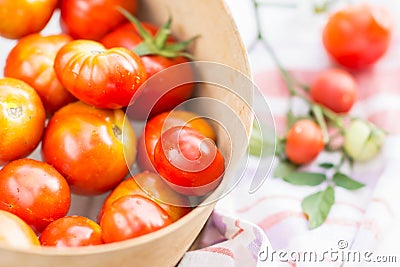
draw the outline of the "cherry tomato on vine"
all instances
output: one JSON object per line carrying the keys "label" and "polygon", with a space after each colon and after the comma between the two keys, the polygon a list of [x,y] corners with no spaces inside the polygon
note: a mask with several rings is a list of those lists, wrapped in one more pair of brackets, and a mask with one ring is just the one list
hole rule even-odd
{"label": "cherry tomato on vine", "polygon": [[97,223],[85,217],[79,216],[67,216],[54,221],[47,226],[41,234],[39,238],[41,246],[69,247],[91,246],[103,244],[101,228]]}
{"label": "cherry tomato on vine", "polygon": [[328,69],[318,74],[314,81],[311,85],[310,90],[310,94],[313,100],[314,101],[323,105],[328,108],[337,113],[347,113],[352,107],[357,97],[357,86],[356,82],[351,74],[346,71],[339,69]]}
{"label": "cherry tomato on vine", "polygon": [[24,157],[30,154],[37,146],[40,142],[45,125],[46,113],[40,98],[33,88],[24,82],[13,78],[0,78],[0,166],[9,161]]}
{"label": "cherry tomato on vine", "polygon": [[28,34],[40,32],[46,25],[49,21],[57,5],[58,0],[2,0],[0,4],[0,36],[12,39],[18,39]]}
{"label": "cherry tomato on vine", "polygon": [[154,151],[159,138],[160,138],[162,132],[174,126],[187,126],[195,129],[205,136],[215,141],[215,134],[213,129],[209,123],[204,119],[193,113],[187,111],[177,110],[172,110],[174,111],[162,113],[154,117],[147,122],[138,142],[138,150],[137,163],[140,169],[143,170],[155,171],[154,166]]}
{"label": "cherry tomato on vine", "polygon": [[99,40],[106,34],[114,28],[125,21],[126,21],[125,17],[115,8],[122,7],[133,14],[136,13],[138,6],[137,0],[63,0],[60,7],[61,11],[60,23],[63,31],[76,39],[82,39]]}
{"label": "cherry tomato on vine", "polygon": [[66,215],[70,206],[70,189],[64,177],[55,169],[50,165],[46,163],[31,159],[21,159],[10,162],[0,170],[0,209],[11,212],[21,218],[37,232],[41,232],[47,225],[53,221]]}
{"label": "cherry tomato on vine", "polygon": [[110,194],[104,202],[98,217],[100,221],[104,210],[108,209],[116,200],[124,196],[137,194],[145,197],[150,198],[154,201],[170,216],[173,221],[175,221],[187,214],[191,209],[189,200],[186,196],[179,194],[173,190],[164,182],[160,176],[155,173],[144,171],[146,172],[139,173],[121,182]]}
{"label": "cherry tomato on vine", "polygon": [[60,83],[57,78],[53,68],[55,56],[60,48],[72,40],[70,36],[63,34],[47,36],[43,36],[39,34],[31,34],[19,40],[14,48],[9,52],[6,62],[4,72],[5,76],[19,79],[27,83],[34,88],[39,95],[47,111],[52,113],[66,104],[76,100]]}
{"label": "cherry tomato on vine", "polygon": [[56,73],[59,80],[67,90],[80,100],[88,104],[101,108],[117,109],[128,105],[140,86],[146,80],[147,75],[140,57],[130,50],[121,47],[117,48],[107,49],[101,44],[95,41],[83,40],[75,40],[67,44],[60,49],[55,58],[54,67]]}
{"label": "cherry tomato on vine", "polygon": [[[130,16],[132,23],[123,24],[115,30],[104,37],[101,41],[107,48],[118,47],[125,47],[135,52],[140,55],[148,75],[150,77],[169,68],[180,64],[189,62],[188,53],[182,52],[190,42],[177,42],[175,38],[171,36],[169,26],[164,26],[159,28],[152,24],[148,23],[141,23]],[[158,79],[163,81],[157,83],[154,79],[150,86],[145,86],[141,94],[135,103],[133,103],[134,108],[131,109],[136,111],[128,114],[136,120],[145,120],[158,114],[172,109],[186,100],[191,96],[195,85],[192,81],[194,78],[193,70],[187,64],[179,66],[179,71],[168,71],[161,75]],[[179,46],[181,47],[177,50],[172,51],[168,46]],[[184,82],[189,81],[187,84],[181,85],[180,81]]]}
{"label": "cherry tomato on vine", "polygon": [[307,119],[303,119],[296,122],[289,130],[286,136],[286,142],[285,151],[286,155],[290,161],[296,164],[305,164],[309,163],[315,159],[318,155],[324,148],[324,139],[322,131],[320,127],[316,123],[311,120]]}
{"label": "cherry tomato on vine", "polygon": [[125,118],[125,113],[121,110],[115,110],[99,109],[81,102],[76,102],[67,105],[57,111],[51,118],[48,123],[42,142],[42,152],[44,160],[55,167],[58,171],[64,175],[70,185],[73,192],[77,194],[88,195],[95,195],[103,193],[113,188],[127,175],[129,166],[134,162],[136,155],[136,135],[130,123]]}
{"label": "cherry tomato on vine", "polygon": [[105,243],[115,242],[129,239],[150,233],[160,229],[172,223],[172,221],[168,214],[156,203],[150,199],[139,195],[129,195],[120,198],[111,204],[112,205],[105,210],[100,222],[100,225],[102,229],[102,236]]}
{"label": "cherry tomato on vine", "polygon": [[369,66],[373,64],[383,56],[387,50],[389,46],[391,38],[393,25],[393,20],[391,14],[382,7],[364,4],[359,4],[346,7],[332,14],[329,19],[323,30],[323,44],[326,50],[331,57],[340,64],[346,67],[354,69],[361,69]]}
{"label": "cherry tomato on vine", "polygon": [[201,196],[210,192],[218,186],[223,176],[225,169],[225,163],[224,158],[219,150],[211,139],[207,138],[196,130],[185,126],[175,126],[163,132],[155,148],[154,155],[155,168],[160,175],[174,190],[182,194],[188,195]]}
{"label": "cherry tomato on vine", "polygon": [[0,244],[11,246],[17,248],[28,248],[40,245],[39,241],[35,233],[30,226],[17,216],[12,213],[2,210],[0,210]]}

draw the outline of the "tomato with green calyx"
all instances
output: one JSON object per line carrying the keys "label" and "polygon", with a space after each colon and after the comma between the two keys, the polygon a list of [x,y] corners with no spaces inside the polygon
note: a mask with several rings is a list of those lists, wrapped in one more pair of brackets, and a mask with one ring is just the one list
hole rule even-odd
{"label": "tomato with green calyx", "polygon": [[155,148],[154,157],[155,167],[160,176],[176,191],[182,194],[196,196],[202,196],[209,193],[217,187],[221,181],[225,170],[225,161],[223,156],[212,140],[206,137],[194,129],[184,126],[175,126],[162,133]]}
{"label": "tomato with green calyx", "polygon": [[[181,42],[177,42],[175,38],[170,35],[170,28],[171,20],[159,28],[149,23],[142,23],[125,11],[121,10],[131,22],[118,28],[104,37],[101,42],[108,48],[115,47],[125,47],[135,52],[141,57],[148,75],[150,77],[171,67],[184,63],[188,63],[192,57],[190,54],[184,51],[189,45],[193,39]],[[192,94],[194,87],[193,81],[194,77],[193,71],[189,65],[181,65],[178,71],[174,71],[166,72],[165,75],[157,76],[163,81],[158,83],[154,82],[149,86],[145,86],[139,97],[133,104],[133,112],[129,115],[136,120],[145,120],[163,112],[171,110],[178,105],[189,99]],[[191,81],[183,85],[179,83],[182,82]],[[170,89],[169,85],[172,85]]]}
{"label": "tomato with green calyx", "polygon": [[123,111],[118,109],[114,110],[100,109],[88,105],[82,102],[76,102],[67,105],[56,112],[49,121],[42,142],[42,152],[44,160],[55,167],[57,170],[65,176],[74,193],[84,195],[95,195],[103,193],[115,187],[128,174],[128,167],[134,163],[136,155],[136,135],[129,121],[127,120]]}
{"label": "tomato with green calyx", "polygon": [[75,40],[62,47],[57,53],[54,64],[54,68],[58,78],[62,85],[72,94],[80,100],[88,104],[101,108],[116,109],[127,106],[135,95],[138,89],[146,79],[147,75],[140,57],[130,50],[121,47],[108,49],[98,42],[86,40]]}

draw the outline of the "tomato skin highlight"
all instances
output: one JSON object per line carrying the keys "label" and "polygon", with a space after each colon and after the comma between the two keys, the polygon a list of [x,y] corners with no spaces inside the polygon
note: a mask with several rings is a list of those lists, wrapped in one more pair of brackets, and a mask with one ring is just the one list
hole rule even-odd
{"label": "tomato skin highlight", "polygon": [[24,82],[13,78],[0,78],[0,141],[0,166],[10,161],[25,157],[31,153],[37,147],[40,142],[45,125],[46,113],[40,98],[34,89]]}
{"label": "tomato skin highlight", "polygon": [[80,39],[99,40],[106,34],[120,24],[126,21],[125,17],[115,8],[120,6],[132,14],[137,13],[138,5],[137,0],[63,0],[60,7],[61,11],[60,22],[62,31],[70,35],[75,39]]}
{"label": "tomato skin highlight", "polygon": [[58,0],[2,0],[0,6],[0,36],[12,39],[18,39],[29,34],[40,32],[46,25],[49,21],[57,5]]}
{"label": "tomato skin highlight", "polygon": [[214,142],[204,136],[194,129],[187,127],[176,126],[169,129],[164,132],[157,143],[154,154],[155,167],[160,176],[176,191],[184,195],[199,196],[205,195],[215,189],[219,184],[222,179],[225,169],[225,163],[224,158]]}
{"label": "tomato skin highlight", "polygon": [[17,216],[12,213],[2,210],[0,210],[0,244],[1,244],[17,248],[29,248],[33,247],[40,246],[39,241],[35,233],[30,226]]}
{"label": "tomato skin highlight", "polygon": [[145,82],[147,75],[140,57],[128,49],[120,47],[118,48],[107,49],[101,44],[95,41],[83,40],[75,40],[62,47],[55,57],[54,68],[58,78],[67,90],[77,98],[86,103],[100,108],[117,109],[127,106],[135,95],[139,87]]}
{"label": "tomato skin highlight", "polygon": [[61,173],[65,176],[74,193],[82,195],[97,195],[105,192],[115,187],[128,174],[128,165],[133,164],[136,156],[136,135],[130,123],[125,118],[125,113],[121,110],[115,110],[99,109],[81,102],[76,102],[65,106],[56,112],[50,120],[45,132],[42,143],[42,153],[44,160],[53,166]]}
{"label": "tomato skin highlight", "polygon": [[70,189],[64,177],[53,167],[46,163],[31,159],[21,159],[10,162],[0,170],[0,210],[8,211],[16,215],[22,219],[36,231],[34,232],[40,232],[51,222],[66,215],[70,206]]}
{"label": "tomato skin highlight", "polygon": [[72,95],[61,85],[56,76],[53,66],[55,57],[60,48],[72,40],[70,36],[63,34],[47,36],[43,36],[39,34],[31,34],[19,40],[15,47],[8,54],[4,71],[5,76],[22,80],[34,88],[39,95],[48,113],[52,113],[61,107],[71,102],[76,101],[76,98]]}
{"label": "tomato skin highlight", "polygon": [[286,137],[286,142],[285,151],[286,155],[290,161],[296,164],[305,164],[309,163],[315,159],[318,155],[324,148],[324,139],[321,128],[314,122],[308,119],[303,119],[296,122],[289,130]]}
{"label": "tomato skin highlight", "polygon": [[343,66],[353,69],[362,69],[371,66],[385,54],[390,44],[393,28],[393,19],[390,13],[382,7],[365,4],[358,4],[360,5],[348,6],[332,14],[329,19],[323,30],[322,40],[325,48],[329,55],[338,63]]}
{"label": "tomato skin highlight", "polygon": [[155,202],[145,197],[138,195],[130,195],[119,198],[110,207],[105,210],[100,222],[100,225],[103,231],[103,239],[105,243],[117,242],[144,235],[160,229],[172,223],[171,219],[165,211]]}
{"label": "tomato skin highlight", "polygon": [[50,223],[44,230],[39,237],[40,243],[43,246],[66,247],[73,247],[90,246],[103,244],[102,236],[101,232],[101,228],[98,224],[91,220],[85,217],[81,216],[66,216]]}
{"label": "tomato skin highlight", "polygon": [[312,84],[310,88],[310,94],[314,102],[319,103],[337,113],[345,113],[349,112],[357,98],[357,86],[356,82],[351,74],[346,71],[339,69],[328,69],[318,74],[316,78]]}

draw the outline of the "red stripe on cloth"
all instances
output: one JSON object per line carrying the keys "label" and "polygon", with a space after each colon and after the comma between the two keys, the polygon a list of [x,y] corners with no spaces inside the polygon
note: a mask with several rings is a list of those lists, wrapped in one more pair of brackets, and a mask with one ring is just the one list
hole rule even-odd
{"label": "red stripe on cloth", "polygon": [[387,201],[387,200],[380,198],[372,198],[372,201],[375,202],[376,202],[384,206],[392,218],[393,217],[395,216],[393,211],[391,207]]}
{"label": "red stripe on cloth", "polygon": [[233,253],[230,249],[222,247],[209,247],[201,249],[201,251],[205,251],[214,253],[222,255],[227,256],[233,259],[235,258]]}
{"label": "red stripe on cloth", "polygon": [[235,222],[235,227],[239,228],[238,229],[238,231],[233,234],[231,238],[232,239],[234,239],[235,238],[243,232],[244,232],[244,229],[240,227],[240,222],[241,221],[237,220]]}
{"label": "red stripe on cloth", "polygon": [[292,218],[300,218],[306,220],[306,216],[305,214],[301,212],[291,211],[284,211],[282,212],[276,213],[269,216],[264,219],[258,223],[259,227],[265,231],[269,229],[275,225],[287,219]]}

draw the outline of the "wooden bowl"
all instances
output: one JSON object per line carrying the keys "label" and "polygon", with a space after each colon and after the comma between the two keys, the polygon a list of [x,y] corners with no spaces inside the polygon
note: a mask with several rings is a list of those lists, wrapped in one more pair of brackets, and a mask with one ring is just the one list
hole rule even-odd
{"label": "wooden bowl", "polygon": [[[210,115],[217,114],[217,119],[222,127],[217,126],[218,145],[226,158],[228,163],[223,181],[215,191],[199,206],[178,221],[160,230],[144,236],[121,242],[92,247],[59,249],[47,247],[40,247],[27,250],[20,250],[0,245],[0,267],[64,267],[68,266],[83,267],[164,266],[175,266],[197,237],[213,210],[215,204],[214,200],[226,193],[228,189],[234,185],[235,171],[242,156],[245,152],[248,135],[252,121],[251,109],[248,104],[252,102],[252,87],[248,84],[250,73],[246,52],[234,22],[223,0],[204,1],[194,0],[141,0],[139,18],[161,25],[172,15],[172,31],[180,39],[186,39],[198,34],[201,35],[190,49],[197,60],[213,62],[223,64],[218,67],[228,66],[236,71],[222,71],[220,76],[212,71],[204,74],[205,79],[222,79],[231,90],[220,90],[213,85],[207,84],[199,84],[196,95],[213,98],[228,106],[233,112],[227,112],[211,105],[206,107],[193,105],[193,109],[200,109],[209,111]],[[82,200],[79,204],[90,210],[93,201]],[[242,124],[245,131],[237,131],[238,122]],[[207,72],[207,68],[200,68],[202,72]],[[79,196],[73,200],[79,201]]]}

